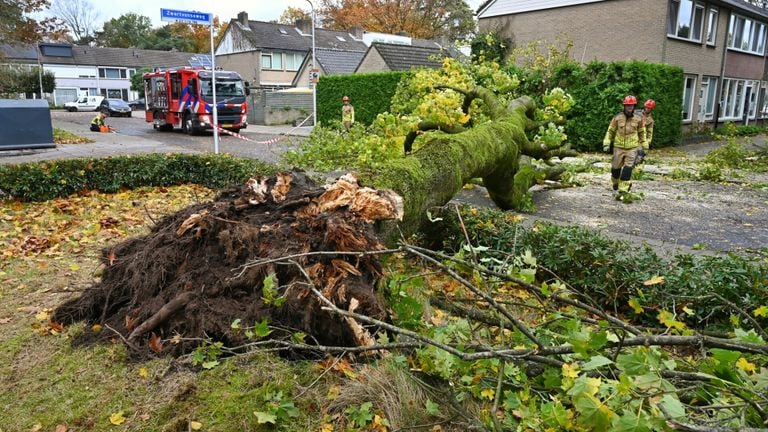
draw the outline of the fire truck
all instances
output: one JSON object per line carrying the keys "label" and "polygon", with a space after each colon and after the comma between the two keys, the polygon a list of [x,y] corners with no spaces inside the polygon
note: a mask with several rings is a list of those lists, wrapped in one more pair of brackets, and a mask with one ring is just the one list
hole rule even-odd
{"label": "fire truck", "polygon": [[[145,73],[143,77],[145,89],[146,107],[145,118],[147,122],[151,122],[156,130],[167,131],[179,128],[189,134],[194,135],[213,128],[213,89],[212,84],[213,74],[210,69],[187,67],[182,67]],[[237,72],[216,70],[215,75],[216,87],[217,119],[220,127],[235,132],[247,127],[247,108],[246,97],[249,93],[248,85]]]}

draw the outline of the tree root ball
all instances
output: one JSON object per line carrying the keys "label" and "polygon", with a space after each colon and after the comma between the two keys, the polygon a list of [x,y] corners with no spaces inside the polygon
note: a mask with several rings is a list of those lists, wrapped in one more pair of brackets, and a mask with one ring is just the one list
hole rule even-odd
{"label": "tree root ball", "polygon": [[[219,341],[232,348],[253,341],[244,329],[266,319],[273,331],[271,337],[287,337],[296,332],[304,332],[308,343],[341,346],[361,346],[360,324],[330,313],[308,287],[313,286],[338,307],[383,320],[388,317],[375,291],[383,270],[375,255],[332,253],[375,251],[384,248],[374,232],[373,221],[402,218],[402,200],[394,192],[360,188],[354,175],[347,175],[324,187],[318,186],[302,172],[292,171],[251,179],[244,187],[224,191],[213,201],[192,206],[164,218],[148,234],[105,248],[102,253],[103,273],[101,281],[55,310],[53,320],[63,324],[84,321],[88,324],[80,341],[111,339],[120,340],[139,352],[154,351],[179,355],[194,349],[204,340]],[[98,334],[92,329],[98,323],[102,329]]]}

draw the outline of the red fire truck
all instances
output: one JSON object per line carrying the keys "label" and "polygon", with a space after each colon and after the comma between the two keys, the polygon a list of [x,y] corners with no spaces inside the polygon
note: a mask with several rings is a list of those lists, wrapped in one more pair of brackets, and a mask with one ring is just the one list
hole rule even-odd
{"label": "red fire truck", "polygon": [[[168,131],[178,127],[191,135],[213,128],[213,93],[212,82],[213,74],[210,69],[183,67],[145,73],[143,76],[145,88],[146,107],[145,120],[153,124],[154,129]],[[217,117],[220,127],[235,132],[247,127],[247,108],[246,97],[249,93],[248,84],[235,72],[217,70],[215,74],[216,86]]]}

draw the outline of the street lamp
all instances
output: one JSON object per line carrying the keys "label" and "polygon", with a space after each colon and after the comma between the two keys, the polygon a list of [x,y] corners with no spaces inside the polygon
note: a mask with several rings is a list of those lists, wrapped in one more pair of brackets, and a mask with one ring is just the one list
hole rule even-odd
{"label": "street lamp", "polygon": [[[312,38],[312,75],[316,71],[316,67],[315,38],[315,13],[314,6],[311,0],[305,0],[310,4],[311,10],[311,16]],[[313,80],[310,80],[310,84],[312,85],[313,109],[313,115],[312,126],[316,125],[316,88],[317,82]]]}

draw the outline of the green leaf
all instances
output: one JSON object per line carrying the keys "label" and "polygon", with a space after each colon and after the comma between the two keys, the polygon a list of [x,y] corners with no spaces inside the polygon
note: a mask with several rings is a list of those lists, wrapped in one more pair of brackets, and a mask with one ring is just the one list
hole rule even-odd
{"label": "green leaf", "polygon": [[659,404],[667,416],[672,419],[676,419],[685,417],[686,415],[685,409],[681,402],[677,398],[677,397],[670,394],[666,394],[661,400]]}
{"label": "green leaf", "polygon": [[214,361],[210,361],[202,363],[202,367],[205,369],[211,369],[219,365],[221,363],[217,360],[212,360]]}
{"label": "green leaf", "polygon": [[433,402],[429,399],[427,399],[426,404],[426,411],[428,414],[436,417],[441,415],[438,404]]}
{"label": "green leaf", "polygon": [[230,327],[233,329],[239,329],[241,328],[240,323],[241,325],[241,319],[239,318],[237,319],[236,319],[232,322]]}
{"label": "green leaf", "polygon": [[274,413],[268,412],[257,411],[253,413],[255,414],[257,418],[257,423],[259,424],[263,424],[267,423],[276,424],[277,417]]}
{"label": "green leaf", "polygon": [[616,363],[619,369],[632,376],[642,375],[649,372],[650,370],[648,363],[647,355],[639,350],[635,350],[628,354],[622,354],[617,357]]}
{"label": "green leaf", "polygon": [[750,329],[749,331],[745,331],[740,328],[735,328],[734,333],[737,339],[745,342],[759,344],[765,344],[765,342],[761,336],[757,334],[754,329]]}
{"label": "green leaf", "polygon": [[620,417],[614,419],[612,432],[647,432],[651,430],[647,425],[647,419],[643,418],[643,416],[639,416],[634,412],[629,410]]}
{"label": "green leaf", "polygon": [[255,324],[253,331],[258,338],[263,338],[269,335],[273,331],[268,328],[268,318],[265,317],[263,320]]}
{"label": "green leaf", "polygon": [[591,358],[588,362],[582,364],[581,369],[584,370],[593,370],[601,367],[607,365],[614,363],[613,361],[601,355],[596,355]]}
{"label": "green leaf", "polygon": [[548,425],[554,427],[558,426],[561,427],[565,427],[568,423],[568,415],[567,411],[561,403],[559,401],[555,402],[549,402],[541,405],[541,412],[542,420]]}
{"label": "green leaf", "polygon": [[574,405],[575,409],[581,414],[578,420],[579,424],[587,427],[592,431],[606,431],[610,427],[612,418],[616,414],[594,396],[589,395],[586,395],[575,398]]}

